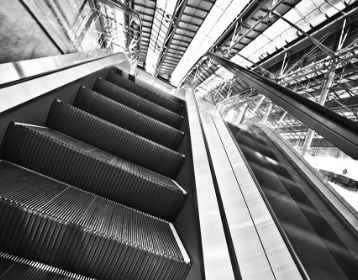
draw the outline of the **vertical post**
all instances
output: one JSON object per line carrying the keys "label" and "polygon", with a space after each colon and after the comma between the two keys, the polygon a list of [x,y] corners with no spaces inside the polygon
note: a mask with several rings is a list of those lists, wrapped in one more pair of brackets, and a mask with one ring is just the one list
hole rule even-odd
{"label": "vertical post", "polygon": [[238,125],[242,123],[243,123],[245,115],[247,111],[248,107],[248,103],[245,103],[242,109],[239,114],[236,122]]}
{"label": "vertical post", "polygon": [[287,112],[286,110],[280,118],[278,122],[278,124],[281,123],[287,114]]}
{"label": "vertical post", "polygon": [[285,71],[288,64],[287,61],[288,54],[286,50],[284,57],[281,68],[280,72],[280,76],[282,76]]}
{"label": "vertical post", "polygon": [[[327,73],[326,78],[322,87],[320,95],[319,102],[318,103],[323,106],[325,102],[328,95],[330,89],[333,83],[335,74],[336,65],[336,61],[332,60],[331,66],[329,72]],[[302,156],[305,157],[311,146],[314,136],[314,132],[312,129],[308,129],[308,130],[302,151]]]}
{"label": "vertical post", "polygon": [[266,123],[271,112],[273,107],[273,103],[271,102],[270,101],[269,107],[265,115],[264,116],[263,121],[262,119],[262,124],[266,124]]}
{"label": "vertical post", "polygon": [[261,105],[265,98],[265,97],[263,94],[261,98],[255,107],[252,112],[255,113]]}

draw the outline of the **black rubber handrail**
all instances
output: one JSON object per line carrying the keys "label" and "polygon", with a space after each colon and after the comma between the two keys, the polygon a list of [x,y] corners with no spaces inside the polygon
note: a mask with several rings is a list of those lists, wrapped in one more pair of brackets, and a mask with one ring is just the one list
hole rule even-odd
{"label": "black rubber handrail", "polygon": [[354,159],[358,159],[358,124],[296,93],[291,90],[261,76],[254,72],[238,65],[213,53],[207,53],[205,56],[212,59],[244,81],[252,86],[276,104],[280,106],[307,126],[318,133],[341,150]]}

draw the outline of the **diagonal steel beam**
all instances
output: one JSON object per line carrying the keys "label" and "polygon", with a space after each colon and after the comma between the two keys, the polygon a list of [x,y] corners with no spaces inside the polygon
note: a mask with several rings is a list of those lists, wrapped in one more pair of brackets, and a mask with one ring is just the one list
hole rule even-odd
{"label": "diagonal steel beam", "polygon": [[358,124],[302,96],[280,85],[234,63],[226,59],[220,57],[212,53],[208,53],[207,57],[212,59],[255,88],[261,93],[295,117],[310,128],[314,130],[354,159],[358,159]]}

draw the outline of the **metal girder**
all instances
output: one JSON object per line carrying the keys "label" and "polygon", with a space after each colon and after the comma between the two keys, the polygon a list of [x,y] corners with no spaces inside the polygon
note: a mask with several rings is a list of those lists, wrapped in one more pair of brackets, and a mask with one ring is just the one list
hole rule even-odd
{"label": "metal girder", "polygon": [[[151,10],[153,11],[153,14],[148,14],[144,12],[139,12],[139,14],[144,14],[145,16],[149,16],[151,17],[151,21],[148,21],[142,18],[141,16],[141,20],[149,23],[149,27],[151,31],[154,20],[155,9],[156,5],[156,1],[153,1],[154,7],[150,7],[146,5],[144,5],[135,1],[131,1],[133,6],[137,5],[143,7],[146,11]],[[147,55],[150,42],[148,44],[145,44],[141,45],[141,50],[143,48],[142,47],[145,47],[145,50],[142,50],[141,51],[144,55],[140,57],[139,63],[143,65],[145,65]],[[150,33],[148,38],[149,40],[150,41]]]}
{"label": "metal girder", "polygon": [[293,23],[277,12],[275,11],[272,13],[287,23],[298,31],[302,34],[308,38],[319,48],[330,56],[335,57],[335,52],[323,44],[318,40],[306,32],[295,24]]}
{"label": "metal girder", "polygon": [[[175,34],[175,31],[180,21],[183,14],[188,1],[189,0],[179,0],[176,7],[174,11],[173,18],[169,26],[168,32],[160,55],[159,54],[159,59],[157,65],[157,70],[158,68],[159,69],[164,57],[165,57],[167,49],[168,49],[172,41]],[[160,73],[157,73],[156,69],[156,75]]]}
{"label": "metal girder", "polygon": [[[356,18],[358,13],[358,2],[354,2],[353,4],[349,6],[344,10],[344,14],[338,14],[331,17],[329,21],[322,25],[314,29],[309,32],[310,36],[317,38],[321,38],[325,35],[330,34],[337,30],[341,30],[342,23],[344,19],[352,17],[352,18]],[[282,61],[284,55],[287,50],[292,53],[299,52],[297,51],[308,47],[311,43],[310,38],[304,37],[297,40],[295,40],[287,45],[285,51],[284,49],[280,50],[265,58],[260,62],[258,62],[259,65],[267,68],[272,65],[279,61]]]}
{"label": "metal girder", "polygon": [[262,94],[263,94],[276,104],[280,106],[303,123],[314,130],[354,159],[358,159],[358,124],[353,122],[306,98],[261,76],[230,61],[211,53],[206,56],[211,58],[258,90]]}
{"label": "metal girder", "polygon": [[189,4],[185,5],[189,8],[195,9],[206,13],[209,12],[207,10],[196,6],[193,6]]}
{"label": "metal girder", "polygon": [[[332,64],[330,68],[330,71],[327,73],[325,82],[323,84],[321,89],[320,96],[318,104],[323,105],[325,104],[329,91],[333,83],[335,74],[336,66],[336,61],[332,61]],[[309,129],[303,146],[302,153],[303,158],[309,150],[314,136],[314,130],[310,129]]]}
{"label": "metal girder", "polygon": [[242,22],[243,18],[249,14],[247,13],[252,13],[252,9],[260,9],[263,5],[265,1],[256,0],[252,0],[248,5],[240,14],[235,20],[218,39],[214,44],[209,50],[210,51],[211,51],[215,50],[217,46],[222,45],[226,44],[225,43],[233,32],[235,32],[235,29],[238,23]]}

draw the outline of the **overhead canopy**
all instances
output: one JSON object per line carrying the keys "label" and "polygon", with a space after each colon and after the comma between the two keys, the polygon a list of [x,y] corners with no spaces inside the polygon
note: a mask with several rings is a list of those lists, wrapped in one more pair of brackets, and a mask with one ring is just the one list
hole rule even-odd
{"label": "overhead canopy", "polygon": [[[148,72],[175,85],[190,85],[195,87],[197,94],[210,97],[224,111],[241,110],[246,102],[250,112],[257,107],[261,108],[255,113],[256,119],[269,105],[269,100],[265,99],[260,103],[260,92],[239,79],[216,63],[207,59],[199,59],[208,51],[213,52],[279,83],[310,99],[318,101],[322,86],[334,64],[334,78],[325,103],[328,108],[354,121],[358,121],[358,22],[358,5],[356,0],[219,0],[215,1],[205,0],[161,0],[155,1],[131,0],[132,7],[141,15],[143,23],[143,35],[140,64]],[[279,123],[275,123],[277,129],[290,133],[290,137],[304,139],[307,129],[278,106],[273,106],[269,119],[282,119]]]}

